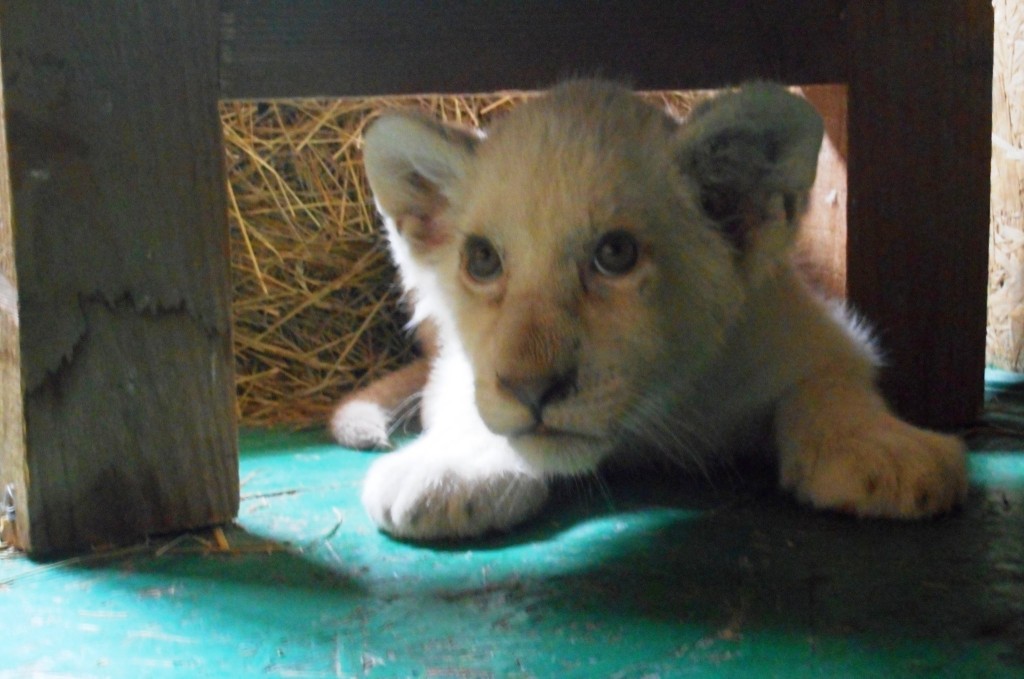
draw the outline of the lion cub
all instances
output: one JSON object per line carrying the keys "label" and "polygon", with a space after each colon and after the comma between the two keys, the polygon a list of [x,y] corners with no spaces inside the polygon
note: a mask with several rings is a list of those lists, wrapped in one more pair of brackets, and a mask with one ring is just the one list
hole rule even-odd
{"label": "lion cub", "polygon": [[422,389],[423,436],[370,466],[362,499],[373,521],[390,534],[413,539],[455,538],[507,529],[539,512],[553,476],[590,474],[605,460],[636,461],[653,453],[681,461],[717,456],[754,443],[778,455],[781,486],[812,506],[861,516],[915,518],[946,511],[963,499],[966,486],[964,447],[958,439],[912,427],[893,416],[874,386],[877,358],[864,330],[809,292],[791,263],[791,245],[815,172],[823,131],[821,119],[808,103],[776,86],[758,83],[714,98],[680,123],[620,87],[600,81],[572,81],[518,107],[483,137],[409,112],[384,115],[369,128],[365,141],[366,168],[402,279],[433,348],[429,366],[417,365],[345,400],[334,415],[333,430],[343,444],[362,447],[386,446],[389,421],[401,398]]}

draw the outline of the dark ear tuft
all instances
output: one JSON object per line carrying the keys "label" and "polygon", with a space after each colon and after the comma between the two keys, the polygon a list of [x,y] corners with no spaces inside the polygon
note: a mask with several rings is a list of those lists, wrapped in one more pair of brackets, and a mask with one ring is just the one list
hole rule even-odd
{"label": "dark ear tuft", "polygon": [[[795,223],[799,209],[814,180],[823,130],[820,116],[807,102],[779,87],[758,83],[708,101],[697,107],[680,130],[677,156],[680,170],[694,180],[699,188],[701,205],[707,215],[719,225],[725,235],[739,247],[745,247],[752,230],[773,219],[773,210],[784,210],[786,220]],[[776,208],[776,198],[781,198],[781,206]]]}
{"label": "dark ear tuft", "polygon": [[769,135],[761,135],[750,129],[730,128],[708,138],[705,143],[697,146],[681,162],[683,172],[699,179],[701,205],[705,211],[737,245],[742,245],[744,231],[752,226],[749,222],[757,215],[759,203],[763,201],[763,185],[773,166],[773,159],[778,153],[777,145],[770,140]]}

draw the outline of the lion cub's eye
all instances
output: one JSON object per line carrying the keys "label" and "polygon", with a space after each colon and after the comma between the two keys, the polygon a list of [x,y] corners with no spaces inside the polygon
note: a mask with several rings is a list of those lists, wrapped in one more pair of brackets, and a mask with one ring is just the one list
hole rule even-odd
{"label": "lion cub's eye", "polygon": [[463,265],[467,273],[474,281],[482,283],[493,281],[502,273],[502,262],[500,256],[490,241],[480,236],[469,236],[466,241],[463,250]]}
{"label": "lion cub's eye", "polygon": [[607,276],[621,276],[632,270],[637,262],[639,254],[639,245],[633,236],[627,232],[621,230],[608,232],[600,239],[595,250],[592,262],[595,269],[601,274]]}

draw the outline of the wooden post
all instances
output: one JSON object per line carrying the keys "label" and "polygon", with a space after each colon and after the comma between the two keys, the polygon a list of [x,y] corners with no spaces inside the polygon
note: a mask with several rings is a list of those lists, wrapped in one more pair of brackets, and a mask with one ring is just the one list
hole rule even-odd
{"label": "wooden post", "polygon": [[993,14],[991,0],[930,0],[921,3],[898,0],[861,0],[849,3],[849,172],[848,293],[853,304],[875,325],[890,369],[884,373],[883,386],[897,409],[916,423],[944,427],[966,424],[976,419],[982,405],[985,344]]}
{"label": "wooden post", "polygon": [[9,0],[0,4],[0,40],[8,166],[0,186],[9,182],[13,227],[6,217],[0,227],[0,275],[16,284],[21,315],[0,311],[0,405],[3,421],[0,487],[14,485],[18,545],[38,556],[133,540],[145,535],[223,522],[236,514],[238,501],[237,450],[230,326],[230,287],[221,130],[217,113],[218,5],[208,1]]}

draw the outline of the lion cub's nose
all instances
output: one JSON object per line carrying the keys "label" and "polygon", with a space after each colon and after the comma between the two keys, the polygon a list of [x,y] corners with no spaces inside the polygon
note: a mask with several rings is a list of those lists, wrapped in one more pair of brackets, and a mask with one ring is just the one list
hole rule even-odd
{"label": "lion cub's nose", "polygon": [[573,369],[564,372],[540,375],[508,376],[498,375],[498,383],[502,389],[513,395],[518,401],[530,409],[536,419],[540,420],[543,409],[550,404],[567,399],[576,389],[577,371]]}

